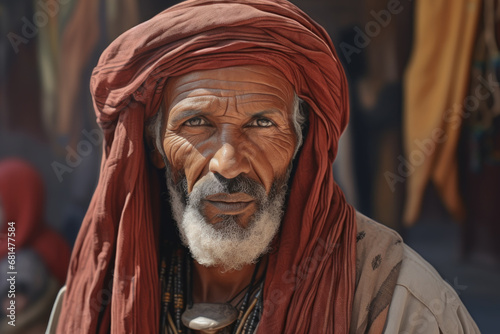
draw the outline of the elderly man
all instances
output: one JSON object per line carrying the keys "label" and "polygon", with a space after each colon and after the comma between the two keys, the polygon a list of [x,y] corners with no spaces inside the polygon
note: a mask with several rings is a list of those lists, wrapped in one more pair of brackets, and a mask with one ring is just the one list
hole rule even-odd
{"label": "elderly man", "polygon": [[180,3],[122,35],[104,52],[93,74],[91,85],[97,116],[106,138],[100,179],[74,249],[65,291],[55,308],[50,331],[61,333],[368,333],[478,333],[478,329],[454,292],[425,261],[404,245],[396,233],[355,212],[333,180],[332,165],[340,136],[348,121],[348,98],[345,76],[329,37],[322,28],[289,2],[264,0],[220,1],[197,0]]}

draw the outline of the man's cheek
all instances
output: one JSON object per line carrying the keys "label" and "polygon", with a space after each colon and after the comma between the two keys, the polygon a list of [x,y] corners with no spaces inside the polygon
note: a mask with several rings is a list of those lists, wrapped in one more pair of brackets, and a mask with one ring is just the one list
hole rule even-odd
{"label": "man's cheek", "polygon": [[197,181],[207,174],[208,168],[209,158],[204,157],[197,149],[192,147],[184,152],[185,154],[181,168],[186,178],[188,187],[188,192],[191,192],[193,188]]}
{"label": "man's cheek", "polygon": [[277,141],[271,144],[264,146],[263,144],[262,148],[266,155],[266,159],[268,163],[262,166],[261,168],[265,169],[265,172],[273,176],[272,180],[283,177],[285,175],[292,160],[295,148],[292,141],[281,140]]}
{"label": "man's cheek", "polygon": [[186,165],[186,160],[190,157],[193,147],[190,142],[181,137],[171,136],[173,137],[166,137],[164,143],[164,148],[165,154],[172,167],[174,168],[176,172],[183,170]]}

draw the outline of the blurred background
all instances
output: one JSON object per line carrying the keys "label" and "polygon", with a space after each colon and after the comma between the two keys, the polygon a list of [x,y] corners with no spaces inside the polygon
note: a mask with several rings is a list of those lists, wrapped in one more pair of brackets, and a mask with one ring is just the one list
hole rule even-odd
{"label": "blurred background", "polygon": [[[496,322],[500,319],[500,69],[500,0],[297,0],[292,1],[322,25],[331,36],[349,79],[351,122],[342,138],[334,172],[348,199],[358,210],[401,233],[406,242],[431,263],[459,294],[483,333],[498,333]],[[42,333],[57,289],[63,284],[70,251],[98,178],[102,138],[96,124],[89,89],[91,72],[104,48],[121,33],[179,1],[152,0],[0,0],[0,245],[0,266],[2,278],[7,272],[7,220],[16,219],[16,264],[24,276],[18,276],[17,333]],[[8,283],[0,285],[0,333],[6,333],[13,328],[5,325]]]}

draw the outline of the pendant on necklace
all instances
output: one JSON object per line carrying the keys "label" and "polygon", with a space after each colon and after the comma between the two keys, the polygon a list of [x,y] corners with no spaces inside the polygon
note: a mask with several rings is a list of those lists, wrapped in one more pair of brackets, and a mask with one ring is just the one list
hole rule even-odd
{"label": "pendant on necklace", "polygon": [[184,325],[189,328],[195,330],[203,331],[207,333],[215,333],[219,330],[232,324],[238,318],[238,312],[235,307],[228,303],[196,303],[186,309],[181,318]]}

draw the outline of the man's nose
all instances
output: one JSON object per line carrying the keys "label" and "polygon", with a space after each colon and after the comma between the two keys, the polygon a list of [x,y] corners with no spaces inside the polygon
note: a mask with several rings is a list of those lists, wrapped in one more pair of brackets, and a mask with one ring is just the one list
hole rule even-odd
{"label": "man's nose", "polygon": [[218,173],[227,179],[231,179],[236,177],[241,174],[248,174],[250,171],[250,162],[243,151],[236,145],[231,143],[225,142],[220,147],[215,153],[211,159],[209,165],[209,171],[214,173]]}

